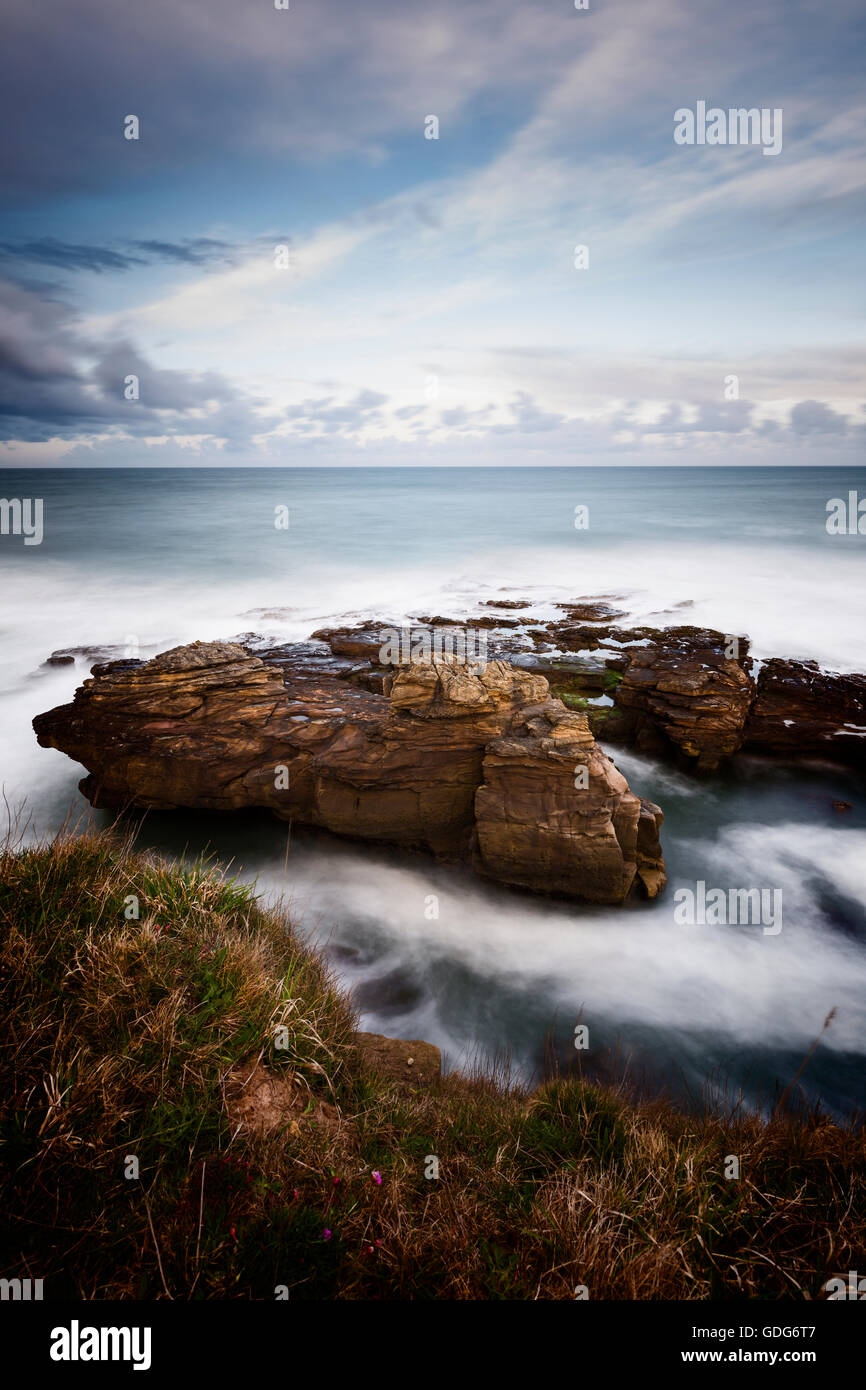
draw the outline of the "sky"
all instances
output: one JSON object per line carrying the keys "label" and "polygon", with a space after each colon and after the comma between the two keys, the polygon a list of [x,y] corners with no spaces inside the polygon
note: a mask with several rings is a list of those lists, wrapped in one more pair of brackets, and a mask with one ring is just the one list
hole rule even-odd
{"label": "sky", "polygon": [[[0,115],[0,465],[29,465],[832,464],[861,462],[866,434],[863,237],[866,166],[866,10],[860,1],[718,0],[575,0],[276,0],[145,0],[77,0],[47,9],[28,0],[5,0]],[[762,143],[677,143],[677,113],[700,104],[774,112],[782,148],[771,154]]]}

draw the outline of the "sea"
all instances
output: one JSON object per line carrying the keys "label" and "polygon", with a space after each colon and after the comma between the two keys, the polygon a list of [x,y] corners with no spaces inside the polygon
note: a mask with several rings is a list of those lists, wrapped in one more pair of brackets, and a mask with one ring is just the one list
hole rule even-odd
{"label": "sea", "polygon": [[[84,771],[60,752],[37,747],[32,716],[71,698],[94,657],[57,667],[43,665],[52,652],[74,646],[148,655],[196,639],[225,639],[251,632],[282,641],[305,639],[317,628],[377,619],[399,627],[424,614],[471,618],[488,599],[527,599],[534,621],[561,616],[559,605],[594,596],[616,601],[634,624],[694,623],[749,637],[753,656],[810,659],[835,672],[866,672],[866,535],[857,532],[857,499],[866,498],[866,468],[675,467],[6,469],[0,473],[2,498],[41,500],[41,542],[0,534],[0,811],[27,841],[110,821],[110,814],[90,810],[77,788]],[[582,906],[486,884],[465,868],[294,827],[292,834],[266,814],[147,813],[138,829],[139,843],[183,862],[207,855],[255,885],[264,902],[283,902],[302,934],[318,944],[355,1001],[364,1030],[437,1043],[449,1068],[500,1066],[528,1083],[556,1069],[630,1081],[638,1090],[665,1093],[684,1106],[711,1103],[771,1110],[781,1096],[845,1119],[859,1114],[866,1101],[866,799],[861,775],[829,763],[792,764],[742,757],[717,777],[699,780],[658,761],[613,746],[609,751],[635,791],[661,804],[669,887],[657,901],[616,907]],[[758,925],[687,925],[676,921],[675,893],[700,882],[709,888],[768,888],[781,892],[781,931],[769,934]],[[832,521],[842,503],[854,519],[841,534]],[[438,898],[438,918],[425,910],[431,894]]]}

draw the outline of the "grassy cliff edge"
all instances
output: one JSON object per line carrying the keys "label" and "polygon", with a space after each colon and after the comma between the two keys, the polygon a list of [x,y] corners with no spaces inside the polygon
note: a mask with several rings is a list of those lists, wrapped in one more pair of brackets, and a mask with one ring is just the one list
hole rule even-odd
{"label": "grassy cliff edge", "polygon": [[[397,1081],[373,1070],[356,1038],[353,1008],[280,910],[263,910],[250,889],[205,866],[170,868],[107,834],[0,852],[0,1001],[4,1022],[0,1059],[0,1276],[44,1279],[45,1298],[573,1299],[581,1289],[590,1299],[821,1298],[826,1280],[862,1263],[866,1227],[866,1137],[862,1126],[839,1127],[820,1115],[795,1115],[783,1104],[769,1121],[744,1112],[685,1114],[663,1101],[637,1101],[623,1088],[558,1077],[530,1093],[494,1075],[448,1075],[423,1086]],[[252,1081],[270,1097],[266,1114],[250,1103]]]}

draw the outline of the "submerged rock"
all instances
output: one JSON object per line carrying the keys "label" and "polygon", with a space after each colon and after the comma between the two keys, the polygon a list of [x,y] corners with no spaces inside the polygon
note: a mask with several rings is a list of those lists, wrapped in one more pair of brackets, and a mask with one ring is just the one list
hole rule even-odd
{"label": "submerged rock", "polygon": [[65,648],[53,651],[41,666],[55,666],[72,665],[78,661],[93,662],[98,660],[106,661],[123,652],[124,648],[113,645],[91,645]]}
{"label": "submerged rock", "polygon": [[394,668],[388,697],[286,656],[270,665],[238,644],[199,642],[172,650],[138,666],[112,664],[82,685],[72,702],[36,717],[33,724],[41,745],[60,749],[89,769],[80,787],[94,806],[228,810],[265,806],[282,818],[361,838],[471,859],[478,871],[501,882],[597,902],[619,902],[634,891],[654,896],[666,881],[658,838],[661,810],[636,796],[592,736],[584,713],[570,711],[551,696],[545,677],[496,659],[477,667],[447,655]]}
{"label": "submerged rock", "polygon": [[507,599],[500,599],[496,600],[490,599],[484,601],[483,606],[501,609],[512,610],[524,610],[533,606],[529,600]]}
{"label": "submerged rock", "polygon": [[569,623],[600,623],[627,616],[626,610],[615,607],[607,600],[591,599],[577,601],[573,604],[560,606],[565,607]]}

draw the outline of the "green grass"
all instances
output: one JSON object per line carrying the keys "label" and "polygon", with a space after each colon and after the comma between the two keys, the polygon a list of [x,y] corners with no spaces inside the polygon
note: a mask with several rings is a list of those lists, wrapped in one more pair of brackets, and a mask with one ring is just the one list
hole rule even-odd
{"label": "green grass", "polygon": [[551,693],[563,703],[567,708],[575,710],[586,711],[591,707],[588,698],[561,688],[551,689]]}
{"label": "green grass", "polygon": [[[866,1230],[864,1131],[781,1107],[769,1122],[744,1112],[684,1114],[663,1101],[637,1102],[622,1085],[593,1085],[580,1076],[554,1077],[531,1094],[493,1072],[448,1076],[426,1088],[407,1088],[369,1070],[356,1044],[353,1008],[281,911],[264,911],[250,890],[203,863],[183,870],[156,862],[110,836],[91,836],[0,855],[0,1004],[5,1022],[0,1062],[0,1275],[43,1278],[47,1298],[265,1298],[287,1285],[293,1299],[571,1299],[578,1283],[594,1298],[819,1297],[827,1277],[862,1265]],[[237,1076],[255,1060],[299,1102],[266,1134],[238,1122]],[[740,1159],[739,1180],[723,1175],[729,1154]],[[439,1180],[424,1177],[430,1154],[439,1158]],[[125,1177],[129,1155],[138,1159],[139,1177]],[[274,1046],[281,1027],[289,1046]]]}

